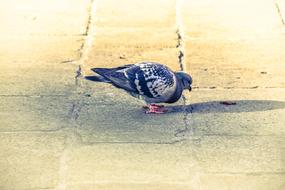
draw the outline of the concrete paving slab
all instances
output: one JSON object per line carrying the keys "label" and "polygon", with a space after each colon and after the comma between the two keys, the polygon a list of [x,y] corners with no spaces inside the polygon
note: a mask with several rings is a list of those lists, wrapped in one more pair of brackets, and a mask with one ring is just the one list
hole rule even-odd
{"label": "concrete paving slab", "polygon": [[71,187],[73,186],[93,184],[95,185],[105,183],[110,186],[111,183],[124,185],[125,184],[129,184],[131,186],[140,188],[142,184],[150,185],[155,184],[159,185],[160,184],[175,184],[181,182],[190,183],[196,181],[196,168],[195,161],[188,151],[186,146],[172,145],[144,144],[101,144],[95,144],[91,146],[83,146],[79,148],[70,149],[68,163],[67,161],[68,168],[67,172],[66,185]]}
{"label": "concrete paving slab", "polygon": [[[86,27],[89,13],[88,10],[90,5],[90,1],[47,1],[39,3],[38,1],[30,0],[24,3],[20,1],[1,2],[1,20],[3,24],[1,28],[1,35],[0,40],[1,44],[0,49],[1,54],[0,57],[1,66],[0,77],[1,82],[0,87],[0,95],[66,95],[73,91],[75,71],[78,69],[74,65],[60,64],[70,61],[78,60],[80,55],[80,51],[84,38],[81,34],[84,29],[86,33]],[[71,17],[76,15],[76,19]]]}
{"label": "concrete paving slab", "polygon": [[143,47],[148,48],[146,47],[161,48],[176,48],[177,43],[176,28],[172,26],[161,28],[156,29],[128,27],[129,28],[119,27],[114,28],[108,27],[103,27],[97,26],[95,44],[92,46],[104,48],[115,47],[127,47],[131,48],[136,47]]}
{"label": "concrete paving slab", "polygon": [[155,1],[149,0],[142,1],[136,0],[125,0],[121,1],[111,0],[101,0],[96,3],[96,15],[98,19],[96,25],[100,27],[132,27],[155,28],[159,28],[167,26],[171,26],[175,25],[175,1],[173,0],[163,1],[165,0],[159,0]]}
{"label": "concrete paving slab", "polygon": [[[205,1],[195,2],[181,1],[180,6],[181,14],[181,18],[185,35],[185,62],[188,72],[192,73],[195,80],[195,85],[203,87],[253,87],[257,86],[268,87],[284,87],[283,79],[285,67],[283,63],[285,58],[281,52],[284,44],[283,27],[278,16],[274,2],[265,0],[260,3],[260,1],[237,1],[220,1],[217,4],[212,1]],[[243,15],[239,15],[242,9]],[[213,80],[208,80],[210,76]]]}
{"label": "concrete paving slab", "polygon": [[73,106],[73,102],[70,97],[62,96],[23,96],[11,96],[3,97],[3,95],[0,99],[0,105],[1,109],[0,114],[0,133],[3,132],[24,131],[22,132],[35,131],[55,131],[61,129],[61,128],[72,127],[71,117],[71,111]]}
{"label": "concrete paving slab", "polygon": [[218,2],[206,0],[198,1],[193,1],[181,0],[180,7],[183,26],[186,36],[193,38],[197,37],[208,38],[231,38],[231,39],[243,37],[251,37],[255,38],[259,36],[266,36],[274,34],[278,34],[282,31],[283,27],[275,6],[274,1],[266,0],[258,1],[260,0],[246,1],[247,0],[235,1],[219,0]]}
{"label": "concrete paving slab", "polygon": [[112,0],[106,1],[98,1],[96,4],[96,14],[97,22],[94,23],[94,28],[96,29],[94,42],[88,54],[87,64],[84,65],[84,71],[88,73],[91,67],[109,67],[142,61],[155,61],[167,64],[177,70],[179,67],[177,56],[178,52],[176,48],[177,40],[175,17],[175,1],[154,1],[135,1],[125,0],[120,2]]}
{"label": "concrete paving slab", "polygon": [[[200,136],[216,135],[235,136],[284,136],[284,130],[285,122],[284,118],[285,112],[285,105],[284,88],[280,89],[230,89],[226,90],[222,89],[212,90],[205,90],[195,89],[190,95],[186,94],[187,98],[187,109],[189,112],[188,118],[189,126],[195,131],[195,135]],[[236,103],[236,105],[224,105],[220,103],[224,101],[228,101]],[[177,110],[181,111],[181,107]]]}
{"label": "concrete paving slab", "polygon": [[135,63],[146,61],[158,62],[163,63],[168,66],[175,71],[180,70],[179,64],[177,63],[178,59],[177,60],[178,53],[175,48],[167,48],[147,47],[139,46],[137,47],[112,47],[104,49],[94,47],[92,51],[95,53],[88,55],[89,59],[84,67],[84,71],[86,75],[95,74],[89,69],[96,67],[114,67],[126,64]]}
{"label": "concrete paving slab", "polygon": [[[95,33],[96,38],[88,55],[88,59],[89,58],[85,64],[85,70],[88,74],[88,70],[93,67],[108,67],[117,66],[130,63],[135,63],[143,61],[154,61],[163,63],[169,66],[175,70],[179,70],[178,57],[178,52],[176,48],[177,41],[174,27],[160,29],[122,28],[118,29],[102,27],[98,26],[96,34]],[[148,35],[148,39],[144,38]]]}
{"label": "concrete paving slab", "polygon": [[75,73],[78,66],[72,64],[66,63],[46,63],[40,62],[36,63],[32,62],[33,63],[7,63],[2,66],[0,73],[0,81],[1,79],[0,88],[0,94],[3,96],[13,95],[11,96],[20,95],[70,95],[74,93],[75,87]]}
{"label": "concrete paving slab", "polygon": [[186,41],[186,49],[185,53],[186,67],[193,76],[194,80],[194,86],[207,87],[284,87],[285,84],[283,79],[285,68],[284,64],[285,59],[285,55],[280,52],[285,48],[284,43],[285,38],[281,37],[274,37],[266,39],[228,40],[230,39],[211,40],[207,39],[189,40]]}
{"label": "concrete paving slab", "polygon": [[90,4],[90,0],[63,0],[59,1],[55,0],[44,1],[30,0],[24,1],[18,0],[13,1],[0,1],[1,26],[0,30],[2,35],[42,35],[46,34],[55,35],[81,35],[86,33],[86,25],[88,21],[88,11]]}
{"label": "concrete paving slab", "polygon": [[[280,174],[284,175],[285,170],[284,161],[284,136],[279,137],[277,136],[229,136],[217,135],[215,136],[206,136],[202,137],[198,140],[195,140],[192,146],[192,156],[196,158],[199,167],[202,172],[209,173],[214,173],[221,174],[219,173],[248,174]],[[185,141],[185,146],[191,146]]]}
{"label": "concrete paving slab", "polygon": [[279,190],[283,189],[284,185],[281,180],[284,180],[284,177],[280,175],[268,176],[259,176],[237,175],[232,175],[226,174],[228,175],[201,175],[200,182],[201,186],[191,186],[191,184],[177,184],[169,183],[171,184],[156,183],[150,184],[152,183],[136,183],[132,184],[128,183],[127,184],[117,183],[107,183],[89,184],[73,185],[68,187],[69,189],[74,190],[79,190],[83,189],[90,190],[122,190],[127,189],[146,190],[144,189],[153,190],[163,190],[167,189],[172,190],[182,190],[187,189],[191,190],[198,189],[208,190],[217,189],[226,190],[230,189],[243,190],[250,190],[255,189],[266,190],[270,189]]}
{"label": "concrete paving slab", "polygon": [[238,181],[243,186],[249,185],[247,189],[255,189],[259,187],[258,180],[267,180],[267,183],[263,183],[267,188],[272,187],[280,187],[284,178],[284,160],[282,157],[284,154],[283,148],[279,146],[284,143],[284,138],[258,137],[219,137],[208,137],[198,140],[197,139],[170,145],[154,144],[104,143],[96,143],[91,145],[70,149],[68,154],[67,169],[68,176],[65,182],[66,186],[71,189],[90,188],[98,189],[102,188],[113,189],[115,184],[119,189],[128,188],[135,188],[160,189],[164,187],[167,189],[180,189],[184,188],[193,189],[207,189],[208,182],[211,187],[219,187],[217,178],[220,176],[220,180],[224,179],[225,187],[221,186],[221,188],[233,188]]}
{"label": "concrete paving slab", "polygon": [[257,175],[253,174],[246,175],[240,174],[232,175],[234,174],[215,174],[217,175],[209,174],[208,174],[201,175],[200,181],[201,183],[201,189],[206,190],[218,189],[221,190],[233,189],[238,190],[252,190],[256,189],[261,190],[270,190],[268,189],[277,190],[282,190],[284,187],[284,183],[285,177],[284,175],[274,174]]}
{"label": "concrete paving slab", "polygon": [[3,64],[8,65],[18,63],[36,63],[40,62],[45,63],[58,62],[73,61],[78,59],[80,55],[80,48],[83,42],[83,37],[77,36],[73,37],[67,36],[52,36],[46,35],[32,36],[25,36],[5,35],[0,37],[1,46],[0,47],[1,53],[0,60]]}
{"label": "concrete paving slab", "polygon": [[0,77],[0,137],[0,148],[1,152],[0,165],[0,189],[20,189],[56,189],[61,179],[62,152],[65,144],[65,133],[57,134],[56,131],[64,127],[73,127],[75,96],[75,77],[78,66],[63,62],[79,59],[80,51],[86,31],[86,27],[89,16],[89,1],[40,1],[31,0],[27,1],[0,1],[1,16],[0,59],[1,66]]}
{"label": "concrete paving slab", "polygon": [[53,133],[52,134],[34,133],[28,133],[24,134],[16,133],[0,133],[0,147],[1,151],[0,162],[0,188],[4,190],[9,189],[53,189],[57,185],[59,176],[60,158],[63,148],[65,140],[64,136]]}

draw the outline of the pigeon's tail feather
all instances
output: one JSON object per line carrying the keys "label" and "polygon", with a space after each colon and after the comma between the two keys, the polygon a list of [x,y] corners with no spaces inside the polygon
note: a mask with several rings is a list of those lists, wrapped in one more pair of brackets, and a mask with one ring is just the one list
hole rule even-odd
{"label": "pigeon's tail feather", "polygon": [[92,68],[91,70],[98,74],[102,77],[109,81],[109,83],[110,83],[118,88],[121,88],[129,92],[137,92],[137,89],[132,85],[130,80],[126,77],[124,72],[121,71],[133,65],[127,65],[125,66],[114,68]]}
{"label": "pigeon's tail feather", "polygon": [[111,81],[107,79],[102,76],[85,76],[85,79],[92,81],[99,82],[111,83]]}
{"label": "pigeon's tail feather", "polygon": [[92,68],[91,70],[96,73],[103,76],[109,73],[113,72],[122,71],[122,70],[130,68],[134,66],[134,64],[130,64],[126,65],[114,68]]}
{"label": "pigeon's tail feather", "polygon": [[84,77],[88,80],[99,82],[103,82],[110,83],[112,82],[106,77],[107,73],[108,73],[114,69],[104,68],[92,68],[91,70],[96,73],[100,75],[94,76],[90,76]]}
{"label": "pigeon's tail feather", "polygon": [[92,68],[91,70],[96,73],[102,76],[103,76],[107,73],[112,71],[115,69],[109,68]]}

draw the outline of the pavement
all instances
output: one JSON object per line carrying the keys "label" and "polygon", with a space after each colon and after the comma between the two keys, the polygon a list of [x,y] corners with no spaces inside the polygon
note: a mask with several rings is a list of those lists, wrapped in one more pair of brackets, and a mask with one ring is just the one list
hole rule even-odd
{"label": "pavement", "polygon": [[[256,0],[248,1],[220,0],[216,1],[206,0],[197,1],[177,0],[144,0],[73,0],[25,1],[0,1],[0,66],[0,190],[108,190],[133,189],[167,190],[281,190],[285,189],[285,31],[285,2],[281,0]],[[162,115],[145,115],[142,108],[143,103],[131,97],[121,90],[115,89],[106,84],[99,84],[84,80],[83,76],[91,74],[90,67],[111,67],[145,60],[161,62],[176,70],[182,69],[192,75],[194,80],[192,93],[185,92],[181,100],[173,105],[169,105],[169,113]],[[235,105],[224,105],[223,101],[231,102]]]}

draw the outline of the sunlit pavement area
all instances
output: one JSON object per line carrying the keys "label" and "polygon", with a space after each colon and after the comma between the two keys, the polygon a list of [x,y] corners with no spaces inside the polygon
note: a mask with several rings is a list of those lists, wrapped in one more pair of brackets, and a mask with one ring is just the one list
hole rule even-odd
{"label": "sunlit pavement area", "polygon": [[[285,6],[285,0],[201,0],[197,1],[179,0],[47,0],[43,1],[33,0],[0,1],[0,190],[9,190],[152,190],[285,190]],[[173,105],[169,105],[169,112],[162,115],[147,115],[142,108],[144,104],[125,93],[106,84],[99,84],[84,80],[85,75],[91,74],[90,67],[109,67],[148,60],[164,63],[174,70],[182,69],[192,75],[194,80],[192,93],[186,92],[183,99]]]}

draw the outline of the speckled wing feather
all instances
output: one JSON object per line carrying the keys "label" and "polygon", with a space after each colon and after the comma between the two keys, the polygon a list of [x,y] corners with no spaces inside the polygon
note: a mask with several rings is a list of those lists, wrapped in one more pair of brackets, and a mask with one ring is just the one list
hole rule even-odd
{"label": "speckled wing feather", "polygon": [[149,98],[159,98],[163,96],[169,96],[175,90],[176,80],[174,73],[168,68],[165,66],[157,63],[149,62],[144,62],[142,63],[138,63],[133,66],[134,67],[127,68],[125,72],[126,76],[132,80],[136,87],[140,95],[145,96]]}

